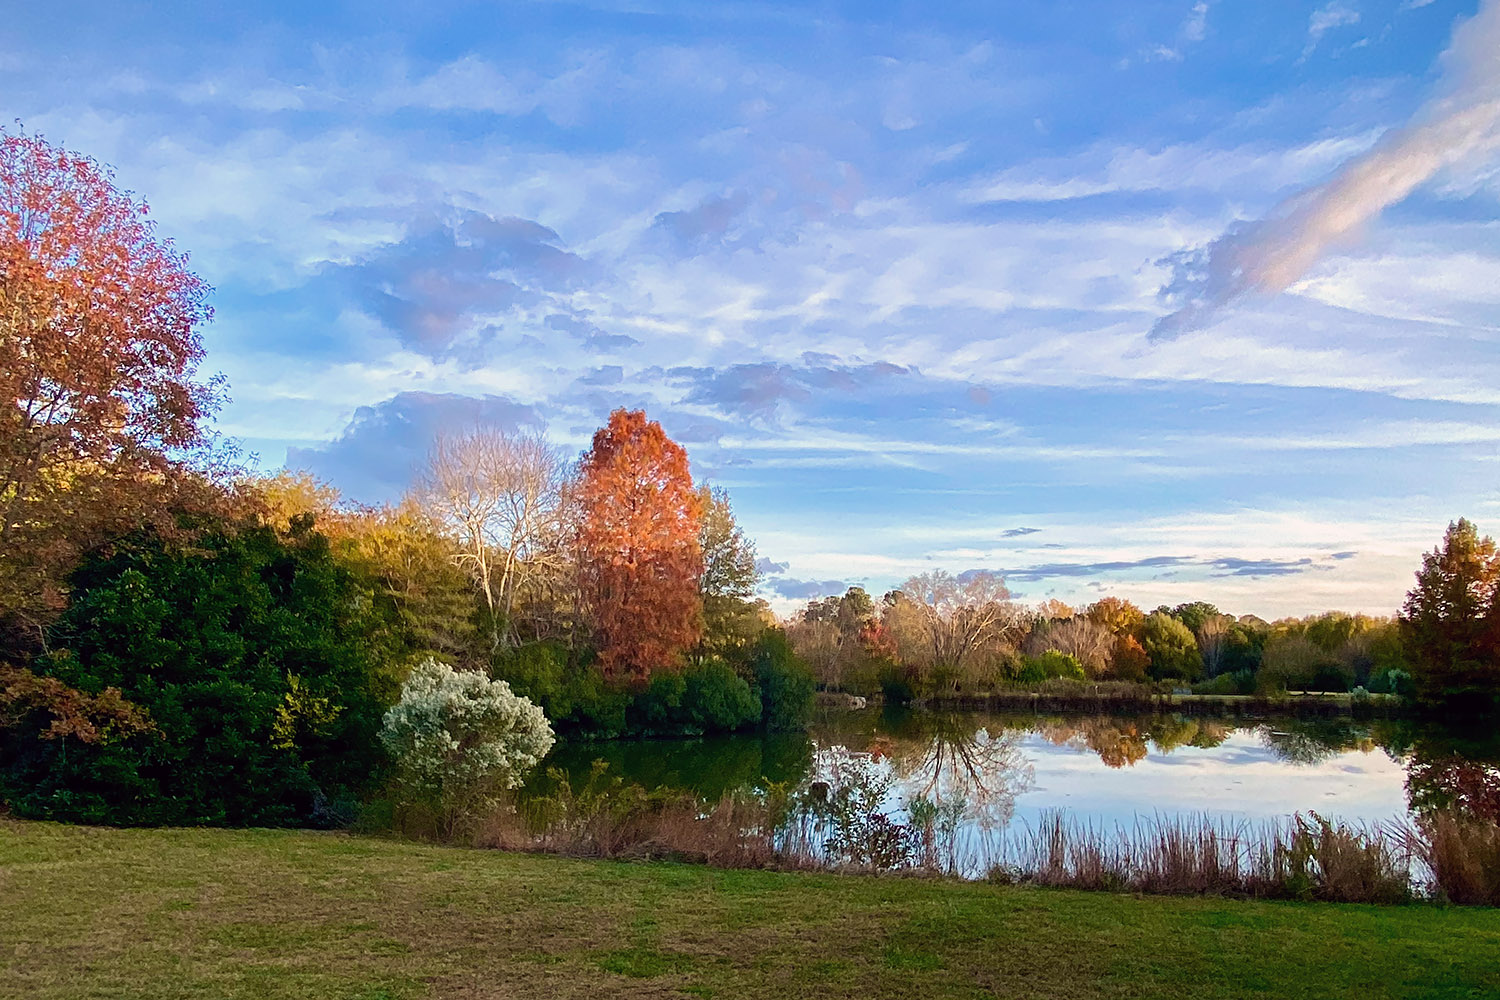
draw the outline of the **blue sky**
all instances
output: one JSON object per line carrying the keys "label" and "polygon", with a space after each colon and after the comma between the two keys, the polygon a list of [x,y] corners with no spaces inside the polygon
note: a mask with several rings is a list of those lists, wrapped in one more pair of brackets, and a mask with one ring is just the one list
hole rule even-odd
{"label": "blue sky", "polygon": [[1442,112],[1455,90],[1495,99],[1496,49],[1444,56],[1457,21],[1476,14],[1476,0],[995,4],[436,3],[372,13],[364,4],[63,3],[12,5],[0,43],[0,117],[112,164],[217,290],[207,366],[228,376],[233,399],[219,423],[271,466],[308,467],[366,502],[396,497],[438,426],[540,427],[574,453],[614,406],[643,406],[689,449],[697,475],[726,486],[766,562],[778,607],[858,582],[877,592],[926,568],[1002,570],[1024,600],[1121,594],[1147,606],[1201,598],[1268,617],[1334,608],[1389,613],[1398,606],[1420,555],[1459,514],[1500,531],[1500,136],[1483,128],[1391,205],[1328,246],[1283,291],[1262,285],[1213,297],[1205,317],[1161,335],[1190,252],[1231,233],[1210,273],[1291,195],[1340,178]]}

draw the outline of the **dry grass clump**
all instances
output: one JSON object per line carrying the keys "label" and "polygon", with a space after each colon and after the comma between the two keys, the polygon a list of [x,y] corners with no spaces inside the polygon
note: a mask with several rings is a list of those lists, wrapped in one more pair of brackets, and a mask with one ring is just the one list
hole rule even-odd
{"label": "dry grass clump", "polygon": [[1430,874],[1432,896],[1457,904],[1500,906],[1500,822],[1449,810],[1428,814],[1405,832],[1409,851],[1419,859]]}
{"label": "dry grass clump", "polygon": [[1053,812],[1008,838],[1002,849],[1002,862],[991,870],[991,879],[1054,886],[1164,894],[1201,894],[1392,903],[1414,899],[1411,857],[1405,837],[1378,827],[1353,826],[1314,815],[1258,825],[1221,821],[1208,817],[1158,817],[1137,822],[1133,828],[1104,829]]}

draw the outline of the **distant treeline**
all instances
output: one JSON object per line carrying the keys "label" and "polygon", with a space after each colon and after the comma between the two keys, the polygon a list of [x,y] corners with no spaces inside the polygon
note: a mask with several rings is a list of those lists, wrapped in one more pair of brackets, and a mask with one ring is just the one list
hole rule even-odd
{"label": "distant treeline", "polygon": [[787,627],[795,650],[812,668],[821,687],[896,700],[961,698],[1008,688],[1033,688],[1051,681],[1148,683],[1203,694],[1234,695],[1327,692],[1399,695],[1427,705],[1481,711],[1492,709],[1500,695],[1500,564],[1493,541],[1464,519],[1451,524],[1440,546],[1426,556],[1400,615],[1388,618],[1338,612],[1268,621],[1253,615],[1230,616],[1204,600],[1157,608],[1149,613],[1122,598],[1108,597],[1077,609],[1052,599],[1036,607],[1013,603],[1000,575],[977,570],[955,576],[941,570],[914,577],[876,601],[860,587],[807,604]]}

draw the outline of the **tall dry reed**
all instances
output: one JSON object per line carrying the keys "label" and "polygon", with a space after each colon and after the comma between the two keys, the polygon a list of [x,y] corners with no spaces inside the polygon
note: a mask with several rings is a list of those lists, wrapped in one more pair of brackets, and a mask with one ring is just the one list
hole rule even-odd
{"label": "tall dry reed", "polygon": [[1098,827],[1054,812],[1003,837],[1000,862],[989,873],[993,880],[1088,889],[1118,890],[1162,894],[1205,894],[1375,902],[1404,902],[1413,898],[1412,862],[1405,838],[1381,827],[1354,826],[1314,815],[1258,824],[1220,820],[1205,816],[1158,817],[1137,820],[1133,827]]}

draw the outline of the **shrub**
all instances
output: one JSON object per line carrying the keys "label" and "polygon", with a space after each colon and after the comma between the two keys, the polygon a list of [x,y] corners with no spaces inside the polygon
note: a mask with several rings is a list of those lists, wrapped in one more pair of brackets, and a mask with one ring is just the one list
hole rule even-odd
{"label": "shrub", "polygon": [[720,661],[711,660],[684,675],[685,687],[682,697],[682,712],[687,725],[699,732],[729,732],[755,724],[762,717],[761,699],[734,670]]}
{"label": "shrub", "polygon": [[762,722],[767,729],[775,731],[789,731],[803,728],[811,716],[814,693],[814,681],[810,668],[797,657],[785,632],[780,629],[768,629],[759,636],[751,652],[750,663],[759,690],[762,709]]}
{"label": "shrub", "polygon": [[370,654],[376,622],[358,581],[335,557],[309,517],[298,517],[286,533],[263,525],[208,521],[194,525],[192,548],[143,533],[87,559],[72,578],[73,603],[53,632],[54,652],[32,664],[37,674],[93,699],[118,696],[152,721],[154,732],[91,743],[77,738],[47,739],[39,729],[44,714],[32,711],[28,730],[12,733],[5,757],[4,792],[20,815],[90,823],[160,825],[341,825],[353,816],[353,803],[379,772],[381,693],[395,686],[384,666]]}
{"label": "shrub", "polygon": [[846,754],[831,758],[827,782],[816,782],[808,787],[800,804],[801,809],[819,820],[827,834],[823,847],[827,863],[879,870],[901,868],[907,864],[918,846],[918,832],[912,825],[894,823],[883,809],[893,783],[893,775],[867,754]]}
{"label": "shrub", "polygon": [[459,824],[494,806],[495,792],[517,786],[525,772],[534,767],[553,745],[552,731],[542,710],[528,699],[515,696],[506,681],[493,681],[479,672],[459,671],[430,659],[415,668],[402,689],[400,701],[386,713],[379,737],[394,761],[393,788],[399,805],[430,808],[438,818],[442,832],[452,836]]}
{"label": "shrub", "polygon": [[567,714],[570,675],[568,651],[559,644],[551,642],[534,642],[521,645],[496,658],[491,673],[497,679],[507,681],[515,694],[529,699],[543,708],[550,719]]}
{"label": "shrub", "polygon": [[891,704],[906,704],[918,697],[924,687],[919,669],[913,665],[886,659],[877,662],[875,673],[875,682],[884,700]]}
{"label": "shrub", "polygon": [[1248,670],[1241,670],[1231,673],[1224,673],[1193,685],[1192,690],[1195,694],[1218,695],[1224,696],[1253,694],[1255,689],[1255,673]]}
{"label": "shrub", "polygon": [[1083,680],[1086,676],[1083,666],[1075,657],[1056,650],[1048,650],[1039,654],[1022,658],[1015,678],[1020,684],[1031,685],[1040,684],[1050,679],[1057,678]]}
{"label": "shrub", "polygon": [[608,683],[586,654],[580,656],[554,641],[527,643],[496,658],[492,670],[493,677],[510,683],[513,692],[538,704],[558,731],[573,731],[601,738],[614,738],[632,730],[633,723],[626,718],[632,703],[631,692],[623,686]]}
{"label": "shrub", "polygon": [[687,682],[682,674],[670,672],[658,672],[651,677],[644,690],[635,696],[630,705],[628,716],[630,729],[644,735],[664,735],[680,732],[684,722],[683,701],[687,691]]}
{"label": "shrub", "polygon": [[1409,673],[1399,668],[1391,668],[1373,674],[1367,686],[1368,691],[1372,693],[1385,693],[1398,695],[1404,697],[1411,697],[1413,693],[1413,679]]}

